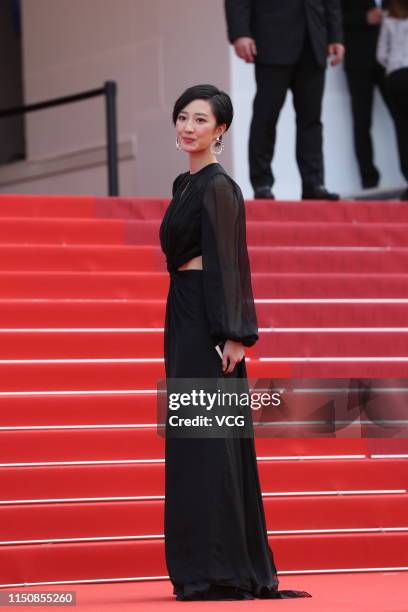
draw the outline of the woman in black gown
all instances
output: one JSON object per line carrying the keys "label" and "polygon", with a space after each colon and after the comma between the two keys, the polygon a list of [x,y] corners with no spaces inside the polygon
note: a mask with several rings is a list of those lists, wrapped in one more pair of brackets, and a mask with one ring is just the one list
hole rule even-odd
{"label": "woman in black gown", "polygon": [[[230,126],[233,115],[231,100],[227,94],[210,85],[197,85],[186,90],[176,101],[173,111],[173,121],[176,127],[176,146],[189,154],[190,170],[177,176],[173,184],[173,198],[166,211],[160,227],[160,239],[170,277],[165,319],[164,352],[167,379],[192,378],[218,379],[224,377],[247,378],[243,347],[253,345],[259,337],[251,284],[250,269],[246,242],[245,211],[241,190],[217,161],[216,154],[222,150],[222,135]],[[268,540],[253,437],[165,437],[165,544],[166,562],[177,600],[208,600],[305,597],[310,595],[304,591],[278,590],[278,577]],[[214,347],[217,343],[222,347],[222,360]]]}

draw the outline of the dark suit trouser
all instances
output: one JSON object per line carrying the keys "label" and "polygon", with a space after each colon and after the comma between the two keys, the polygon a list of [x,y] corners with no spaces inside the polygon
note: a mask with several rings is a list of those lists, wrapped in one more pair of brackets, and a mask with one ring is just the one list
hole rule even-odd
{"label": "dark suit trouser", "polygon": [[255,70],[257,89],[253,104],[253,113],[250,130],[249,149],[250,178],[253,188],[273,185],[274,179],[271,167],[274,152],[276,136],[276,126],[288,89],[292,90],[296,119],[297,132],[296,141],[296,157],[304,188],[324,184],[321,111],[325,77],[325,69],[317,64],[308,36],[305,45],[297,64],[290,66],[269,65],[256,63]]}
{"label": "dark suit trouser", "polygon": [[391,98],[395,125],[397,136],[401,171],[408,182],[408,68],[403,68],[393,72],[388,76],[386,81],[387,89]]}
{"label": "dark suit trouser", "polygon": [[375,88],[378,87],[385,102],[390,111],[390,100],[385,87],[385,76],[384,69],[379,65],[370,68],[347,70],[346,75],[351,98],[351,105],[353,120],[354,146],[359,168],[362,184],[365,185],[366,181],[378,180],[379,176],[379,172],[374,163],[373,147],[371,135],[373,101]]}

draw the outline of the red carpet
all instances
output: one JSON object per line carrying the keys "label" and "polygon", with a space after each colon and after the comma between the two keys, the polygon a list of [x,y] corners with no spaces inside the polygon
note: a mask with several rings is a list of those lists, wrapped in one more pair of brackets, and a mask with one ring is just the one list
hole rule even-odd
{"label": "red carpet", "polygon": [[[310,612],[407,612],[406,572],[379,572],[377,573],[339,573],[331,574],[284,576],[280,578],[281,588],[301,588],[312,593],[314,597],[298,600],[272,601],[266,600],[211,602],[211,609],[232,612],[269,612],[273,610],[292,612],[300,610]],[[28,587],[20,591],[75,591],[77,604],[75,609],[88,612],[112,612],[121,611],[165,612],[181,608],[191,611],[206,611],[210,608],[208,602],[185,602],[181,603],[173,601],[171,582],[164,580],[151,581],[97,584],[75,584]],[[18,609],[29,612],[34,608],[22,606]]]}
{"label": "red carpet", "polygon": [[[156,433],[156,382],[164,378],[162,332],[168,277],[158,243],[158,228],[167,200],[47,196],[0,196],[0,587],[56,582],[58,591],[67,580],[89,610],[139,604],[152,609],[165,607],[172,599],[168,581],[133,582],[137,579],[166,576],[163,551],[163,438]],[[247,202],[247,228],[261,341],[247,352],[249,377],[327,376],[342,377],[408,377],[408,208],[400,202],[252,202]],[[282,578],[280,588],[301,588],[314,594],[312,600],[286,601],[285,607],[306,606],[314,610],[408,610],[398,599],[408,567],[408,442],[404,439],[281,439],[264,436],[255,440],[270,540]],[[259,601],[221,604],[236,607],[273,605]],[[84,586],[81,581],[115,582],[119,583]]]}

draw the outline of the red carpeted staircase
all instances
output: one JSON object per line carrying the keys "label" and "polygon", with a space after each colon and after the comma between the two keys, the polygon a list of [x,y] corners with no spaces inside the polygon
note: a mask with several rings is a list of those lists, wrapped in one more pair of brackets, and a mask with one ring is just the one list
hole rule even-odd
{"label": "red carpeted staircase", "polygon": [[[162,332],[168,277],[158,243],[158,227],[168,201],[161,199],[140,199],[18,195],[0,198],[0,586],[61,582],[131,580],[166,576],[163,542],[164,443],[156,431],[155,384],[163,379]],[[247,203],[247,229],[261,340],[247,352],[249,376],[408,377],[408,206],[398,202],[283,202],[251,201]],[[344,439],[257,438],[256,445],[270,540],[280,572],[315,572],[389,568],[408,569],[408,444],[406,440]]]}

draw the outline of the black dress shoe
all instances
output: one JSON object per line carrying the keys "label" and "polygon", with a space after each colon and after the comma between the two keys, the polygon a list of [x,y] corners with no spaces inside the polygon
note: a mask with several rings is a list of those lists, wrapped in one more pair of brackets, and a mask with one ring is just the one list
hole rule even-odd
{"label": "black dress shoe", "polygon": [[408,201],[408,188],[403,192],[402,193],[400,197],[400,200],[404,201]]}
{"label": "black dress shoe", "polygon": [[363,177],[362,182],[363,189],[376,188],[379,184],[380,179],[379,175],[374,175],[372,176]]}
{"label": "black dress shoe", "polygon": [[303,200],[307,199],[314,200],[339,200],[340,196],[338,194],[330,192],[322,185],[306,187],[303,188],[302,198]]}
{"label": "black dress shoe", "polygon": [[255,188],[254,190],[254,198],[257,199],[275,199],[270,186],[266,186],[264,187]]}

